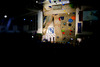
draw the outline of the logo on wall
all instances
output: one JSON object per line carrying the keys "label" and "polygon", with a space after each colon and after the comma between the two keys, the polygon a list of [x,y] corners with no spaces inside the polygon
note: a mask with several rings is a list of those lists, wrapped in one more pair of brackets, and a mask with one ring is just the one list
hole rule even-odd
{"label": "logo on wall", "polygon": [[55,28],[51,27],[49,28],[48,29],[48,33],[50,34],[54,34],[54,29]]}

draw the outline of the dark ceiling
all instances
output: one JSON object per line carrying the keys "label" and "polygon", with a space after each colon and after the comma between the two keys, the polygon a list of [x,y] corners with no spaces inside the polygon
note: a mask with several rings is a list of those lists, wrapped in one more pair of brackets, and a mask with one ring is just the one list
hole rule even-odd
{"label": "dark ceiling", "polygon": [[70,0],[70,2],[75,4],[78,5],[87,5],[92,6],[99,7],[99,0]]}
{"label": "dark ceiling", "polygon": [[[42,8],[42,4],[40,4],[36,3],[37,0],[1,0],[3,1],[0,0],[0,15],[7,14],[11,16],[15,16],[13,15],[17,16],[25,14],[31,12],[28,10],[42,10],[43,6]],[[95,7],[93,8],[98,8],[99,10],[99,1],[97,0],[92,1],[94,0],[70,0],[70,2],[78,6],[83,5],[87,5]],[[38,0],[40,2],[45,1],[43,0]]]}
{"label": "dark ceiling", "polygon": [[[42,10],[42,4],[38,4],[37,5],[36,0],[4,0],[0,1],[0,14],[7,14],[11,16],[15,16],[13,15],[17,16],[22,15],[26,13],[27,13],[31,12],[28,10]],[[39,1],[41,2],[43,0]]]}

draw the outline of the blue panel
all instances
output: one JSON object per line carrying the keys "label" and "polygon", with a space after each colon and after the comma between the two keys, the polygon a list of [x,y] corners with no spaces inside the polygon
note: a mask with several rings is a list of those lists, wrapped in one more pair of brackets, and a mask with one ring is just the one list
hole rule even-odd
{"label": "blue panel", "polygon": [[46,19],[47,16],[45,16],[43,22],[44,23]]}
{"label": "blue panel", "polygon": [[50,30],[53,34],[54,32],[54,28],[50,28]]}
{"label": "blue panel", "polygon": [[81,23],[78,23],[78,33],[81,33]]}
{"label": "blue panel", "polygon": [[61,2],[61,0],[58,1]]}
{"label": "blue panel", "polygon": [[51,3],[51,0],[48,1]]}
{"label": "blue panel", "polygon": [[7,30],[8,30],[11,24],[12,19],[11,17],[8,21],[7,26]]}

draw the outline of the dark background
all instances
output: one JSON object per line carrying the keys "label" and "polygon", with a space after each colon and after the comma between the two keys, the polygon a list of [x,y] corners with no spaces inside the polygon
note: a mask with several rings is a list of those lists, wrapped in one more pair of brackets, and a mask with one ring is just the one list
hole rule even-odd
{"label": "dark background", "polygon": [[36,4],[36,0],[12,0],[6,1],[8,0],[3,0],[1,1],[0,2],[0,7],[1,11],[3,11],[2,15],[3,14],[5,14],[6,13],[10,15],[11,16],[17,16],[21,15],[28,12],[26,11],[29,9],[40,9],[38,10],[42,9],[42,6],[40,4]]}
{"label": "dark background", "polygon": [[[36,1],[38,0],[12,0],[6,1],[8,0],[4,0],[0,1],[0,9],[2,13],[2,10],[5,14],[6,13],[10,14],[12,17],[13,14],[16,15],[24,14],[26,11],[27,13],[26,9],[30,9],[28,8],[35,9],[40,9],[38,10],[42,9],[42,4],[36,4]],[[83,5],[89,5],[99,9],[99,1],[97,0],[94,1],[90,0],[70,0],[70,2],[76,5],[80,5],[78,6]],[[41,2],[44,0],[39,0],[37,1]],[[11,14],[12,14],[12,15],[11,15]]]}

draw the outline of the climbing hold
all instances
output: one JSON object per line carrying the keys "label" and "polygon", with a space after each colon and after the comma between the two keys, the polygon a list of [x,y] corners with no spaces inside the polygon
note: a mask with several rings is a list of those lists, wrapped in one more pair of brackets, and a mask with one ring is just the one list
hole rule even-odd
{"label": "climbing hold", "polygon": [[71,32],[73,32],[72,30]]}
{"label": "climbing hold", "polygon": [[65,32],[65,30],[60,30],[63,32]]}
{"label": "climbing hold", "polygon": [[54,2],[55,4],[57,0],[53,0]]}
{"label": "climbing hold", "polygon": [[64,6],[66,4],[61,4]]}
{"label": "climbing hold", "polygon": [[56,3],[56,1],[53,2]]}
{"label": "climbing hold", "polygon": [[71,33],[68,34],[71,35]]}
{"label": "climbing hold", "polygon": [[65,32],[62,32],[62,34],[65,34]]}
{"label": "climbing hold", "polygon": [[71,19],[74,20],[77,18],[74,16],[72,16]]}
{"label": "climbing hold", "polygon": [[66,10],[63,11],[66,12]]}
{"label": "climbing hold", "polygon": [[61,18],[60,16],[61,20],[65,20],[64,19],[63,15]]}
{"label": "climbing hold", "polygon": [[72,31],[71,29],[70,32]]}
{"label": "climbing hold", "polygon": [[49,6],[49,8],[52,8],[52,6]]}
{"label": "climbing hold", "polygon": [[69,26],[73,25],[69,23]]}
{"label": "climbing hold", "polygon": [[59,36],[56,37],[59,38]]}
{"label": "climbing hold", "polygon": [[66,25],[66,23],[63,23],[63,25]]}
{"label": "climbing hold", "polygon": [[61,21],[61,18],[59,16],[59,21]]}
{"label": "climbing hold", "polygon": [[70,29],[69,27],[68,29]]}
{"label": "climbing hold", "polygon": [[65,40],[67,38],[65,37],[62,39]]}
{"label": "climbing hold", "polygon": [[74,21],[71,19],[69,19],[68,22],[72,23]]}

